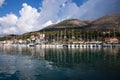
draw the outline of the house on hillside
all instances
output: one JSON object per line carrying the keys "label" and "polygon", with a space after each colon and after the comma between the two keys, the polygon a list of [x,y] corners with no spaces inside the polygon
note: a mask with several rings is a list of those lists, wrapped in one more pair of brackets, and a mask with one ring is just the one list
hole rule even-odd
{"label": "house on hillside", "polygon": [[105,42],[110,43],[119,43],[119,40],[116,38],[105,38]]}

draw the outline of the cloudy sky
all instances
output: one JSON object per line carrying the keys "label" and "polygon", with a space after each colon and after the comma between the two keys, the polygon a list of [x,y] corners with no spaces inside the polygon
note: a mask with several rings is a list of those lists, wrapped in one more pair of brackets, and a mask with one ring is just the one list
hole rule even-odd
{"label": "cloudy sky", "polygon": [[39,30],[45,27],[46,26],[56,23],[62,20],[72,18],[76,18],[82,20],[95,19],[105,15],[108,14],[120,12],[120,0],[0,0],[0,35],[7,34],[21,34],[27,32]]}

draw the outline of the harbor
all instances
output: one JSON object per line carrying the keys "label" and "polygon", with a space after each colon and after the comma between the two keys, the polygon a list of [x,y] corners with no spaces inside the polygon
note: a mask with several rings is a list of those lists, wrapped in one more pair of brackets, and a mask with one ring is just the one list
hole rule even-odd
{"label": "harbor", "polygon": [[120,80],[120,0],[0,0],[0,80]]}
{"label": "harbor", "polygon": [[100,48],[109,47],[113,48],[117,47],[120,48],[120,44],[110,44],[102,43],[104,44],[100,43],[102,44],[98,43],[100,44],[92,43],[89,43],[85,44],[42,44],[38,45],[32,44],[2,44],[2,46],[19,46],[17,47],[21,46],[22,48],[22,46],[27,47],[37,47],[40,48],[38,47],[43,48]]}
{"label": "harbor", "polygon": [[37,32],[29,33],[17,36],[8,36],[4,37],[4,39],[0,41],[0,44],[5,46],[9,45],[10,46],[22,46],[35,47],[52,48],[61,48],[65,47],[70,48],[94,48],[111,47],[120,47],[120,41],[119,34],[120,34],[117,30],[113,29],[107,29],[103,31],[95,30],[89,30],[73,29],[63,29],[61,30],[56,30],[50,31],[52,30],[48,31],[50,30],[46,31],[42,31],[44,30]]}

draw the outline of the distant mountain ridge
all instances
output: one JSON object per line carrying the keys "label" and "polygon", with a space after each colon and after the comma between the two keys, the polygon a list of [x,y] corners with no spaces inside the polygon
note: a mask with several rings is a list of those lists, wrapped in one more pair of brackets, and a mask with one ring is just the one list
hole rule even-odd
{"label": "distant mountain ridge", "polygon": [[109,14],[94,20],[89,20],[83,21],[76,19],[71,19],[65,20],[53,25],[48,26],[42,29],[43,30],[45,31],[50,30],[60,29],[69,28],[78,28],[93,29],[111,29],[115,28],[115,29],[120,31],[120,13],[115,13],[113,14]]}
{"label": "distant mountain ridge", "polygon": [[88,25],[84,22],[77,19],[67,19],[69,20],[60,21],[62,22],[52,25],[48,26],[44,28],[45,30],[50,29],[57,29],[64,28],[68,28],[77,27],[75,26],[79,27],[78,26],[81,27]]}
{"label": "distant mountain ridge", "polygon": [[116,28],[114,29],[119,30],[120,26],[120,13],[116,13],[114,14],[109,14],[100,18],[93,21],[91,27],[91,28],[96,29],[109,29]]}

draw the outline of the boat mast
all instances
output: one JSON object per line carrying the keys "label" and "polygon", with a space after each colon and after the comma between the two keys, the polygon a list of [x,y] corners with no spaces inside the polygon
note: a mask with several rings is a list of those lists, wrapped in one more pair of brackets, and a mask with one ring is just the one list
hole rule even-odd
{"label": "boat mast", "polygon": [[115,27],[114,30],[114,39],[116,36],[115,31]]}

